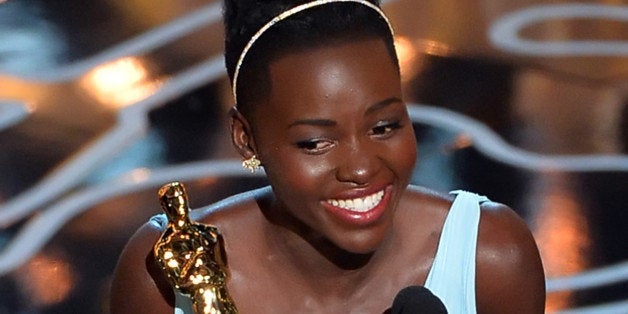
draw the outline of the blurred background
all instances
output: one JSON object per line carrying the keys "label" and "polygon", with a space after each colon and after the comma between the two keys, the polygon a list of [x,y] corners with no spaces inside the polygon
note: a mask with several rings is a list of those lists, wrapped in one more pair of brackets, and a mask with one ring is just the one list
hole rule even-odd
{"label": "blurred background", "polygon": [[[162,184],[179,179],[187,184],[192,207],[201,207],[232,194],[265,184],[264,176],[245,173],[228,139],[227,110],[233,104],[222,58],[221,1],[103,0],[82,1],[0,0],[0,313],[108,313],[108,290],[116,261],[126,241],[150,216],[161,212],[155,192]],[[625,1],[461,0],[389,0],[382,5],[394,24],[406,98],[419,140],[419,156],[412,182],[441,191],[466,188],[512,206],[526,221],[537,239],[546,271],[548,294],[547,313],[628,313],[628,5]]]}

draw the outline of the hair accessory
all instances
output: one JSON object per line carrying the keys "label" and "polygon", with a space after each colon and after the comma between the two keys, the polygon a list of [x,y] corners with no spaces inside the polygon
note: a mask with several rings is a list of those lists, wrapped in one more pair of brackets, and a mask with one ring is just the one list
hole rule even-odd
{"label": "hair accessory", "polygon": [[394,31],[390,22],[382,10],[377,6],[372,3],[365,0],[317,0],[305,3],[292,8],[281,13],[268,22],[257,31],[251,38],[241,53],[235,68],[232,83],[232,91],[234,98],[237,104],[237,83],[240,70],[246,55],[254,44],[264,32],[277,23],[295,14],[308,9],[330,3],[354,3],[361,4],[370,8],[377,12],[384,20],[387,24],[392,35],[394,35]]}
{"label": "hair accessory", "polygon": [[252,173],[254,173],[260,168],[261,162],[256,156],[257,155],[253,155],[253,156],[247,159],[243,160],[242,165],[243,168],[248,170]]}

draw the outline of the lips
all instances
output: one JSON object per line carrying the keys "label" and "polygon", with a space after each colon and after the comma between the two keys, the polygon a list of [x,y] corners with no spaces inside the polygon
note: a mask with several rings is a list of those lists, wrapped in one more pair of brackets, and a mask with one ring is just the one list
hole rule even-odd
{"label": "lips", "polygon": [[323,202],[324,207],[337,218],[349,224],[364,226],[375,222],[383,215],[386,210],[389,199],[390,200],[391,186],[371,194],[359,197],[343,199],[328,199]]}

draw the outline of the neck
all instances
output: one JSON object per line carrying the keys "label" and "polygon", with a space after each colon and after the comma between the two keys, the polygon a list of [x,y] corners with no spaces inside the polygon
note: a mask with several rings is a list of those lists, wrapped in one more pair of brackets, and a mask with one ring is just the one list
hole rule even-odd
{"label": "neck", "polygon": [[283,270],[289,270],[306,280],[307,285],[316,285],[320,287],[316,290],[330,292],[337,290],[340,294],[353,291],[371,277],[372,273],[377,270],[377,261],[381,260],[382,250],[364,254],[349,252],[337,246],[286,212],[280,204],[274,200],[265,204],[259,204],[268,223],[265,232],[270,247],[274,248],[275,254],[281,255],[276,259],[284,261],[280,266]]}

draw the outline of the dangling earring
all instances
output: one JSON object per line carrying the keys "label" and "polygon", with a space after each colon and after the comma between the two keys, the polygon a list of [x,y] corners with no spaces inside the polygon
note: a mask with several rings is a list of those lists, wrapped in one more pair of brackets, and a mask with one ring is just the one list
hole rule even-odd
{"label": "dangling earring", "polygon": [[261,163],[259,159],[257,159],[256,155],[253,155],[253,156],[247,159],[243,160],[242,165],[243,168],[248,170],[252,172],[250,173],[255,173],[260,167]]}

